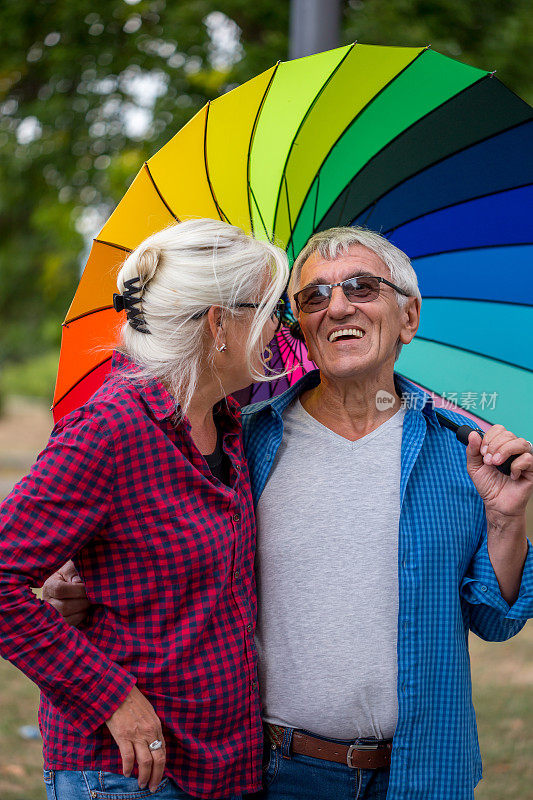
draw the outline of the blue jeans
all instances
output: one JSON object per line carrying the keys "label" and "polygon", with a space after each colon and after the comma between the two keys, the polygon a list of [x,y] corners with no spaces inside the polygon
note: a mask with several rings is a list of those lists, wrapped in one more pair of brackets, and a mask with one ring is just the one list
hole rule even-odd
{"label": "blue jeans", "polygon": [[[303,755],[291,754],[287,757],[283,756],[279,747],[273,749],[267,741],[264,746],[266,759],[263,774],[263,790],[260,800],[325,800],[385,800],[389,781],[389,768],[375,769],[355,769],[342,764]],[[285,748],[286,756],[289,751]]]}
{"label": "blue jeans", "polygon": [[[96,771],[54,770],[44,770],[44,779],[48,800],[141,800],[152,797],[156,800],[196,800],[180,788],[172,779],[165,777],[153,794],[148,788],[140,791],[137,779],[133,777],[127,778],[120,774]],[[238,794],[227,798],[213,798],[213,800],[242,800],[242,795]]]}

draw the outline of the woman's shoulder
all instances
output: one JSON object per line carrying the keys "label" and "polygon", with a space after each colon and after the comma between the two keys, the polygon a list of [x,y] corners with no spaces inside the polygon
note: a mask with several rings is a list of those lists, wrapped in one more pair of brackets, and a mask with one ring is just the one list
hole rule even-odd
{"label": "woman's shoulder", "polygon": [[111,436],[116,432],[125,428],[133,428],[138,427],[140,419],[146,414],[142,400],[140,388],[124,375],[113,373],[103,384],[85,403],[67,414],[54,425],[53,435],[65,431],[72,431],[76,429],[94,430],[104,436]]}

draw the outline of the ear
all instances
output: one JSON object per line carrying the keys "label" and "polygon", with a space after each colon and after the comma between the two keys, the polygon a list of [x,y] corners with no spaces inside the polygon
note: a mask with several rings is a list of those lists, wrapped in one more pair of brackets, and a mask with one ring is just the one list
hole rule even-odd
{"label": "ear", "polygon": [[421,306],[421,303],[419,299],[415,297],[409,297],[405,306],[401,309],[402,321],[402,326],[399,337],[402,344],[407,344],[411,342],[415,335],[419,326]]}
{"label": "ear", "polygon": [[207,316],[208,323],[214,342],[221,334],[224,334],[223,315],[221,308],[216,306],[210,306]]}

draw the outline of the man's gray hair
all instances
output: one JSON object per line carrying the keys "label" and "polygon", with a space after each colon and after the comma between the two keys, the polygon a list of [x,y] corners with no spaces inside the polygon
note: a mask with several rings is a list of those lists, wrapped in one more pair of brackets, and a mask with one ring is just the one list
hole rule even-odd
{"label": "man's gray hair", "polygon": [[[392,282],[412,296],[416,297],[421,301],[421,297],[416,274],[407,255],[381,235],[361,227],[335,227],[317,233],[312,236],[298,256],[292,268],[288,289],[288,294],[295,314],[294,295],[299,289],[301,274],[303,265],[308,258],[316,252],[323,258],[327,260],[334,260],[340,255],[346,255],[351,246],[360,245],[377,255],[389,269]],[[406,303],[409,298],[396,292],[397,303],[401,309]],[[397,348],[396,360],[400,353],[402,345],[399,341]]]}

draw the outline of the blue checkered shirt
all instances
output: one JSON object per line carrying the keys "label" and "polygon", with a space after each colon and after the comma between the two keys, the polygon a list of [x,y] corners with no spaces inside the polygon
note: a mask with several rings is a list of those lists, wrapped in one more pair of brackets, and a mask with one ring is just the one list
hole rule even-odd
{"label": "blue checkered shirt", "polygon": [[[400,376],[395,374],[396,389],[407,399],[401,450],[400,517],[399,530],[398,721],[393,744],[388,800],[470,800],[482,773],[475,715],[472,702],[468,641],[469,629],[488,641],[505,641],[519,632],[533,612],[533,549],[530,543],[518,598],[511,608],[503,598],[488,555],[484,505],[466,471],[466,450],[452,432],[439,425],[429,395]],[[280,396],[243,408],[242,417],[245,444],[255,503],[261,496],[283,435],[282,412],[297,396],[320,383],[319,372],[314,370]],[[470,422],[461,415],[446,409],[444,413],[458,423]]]}

